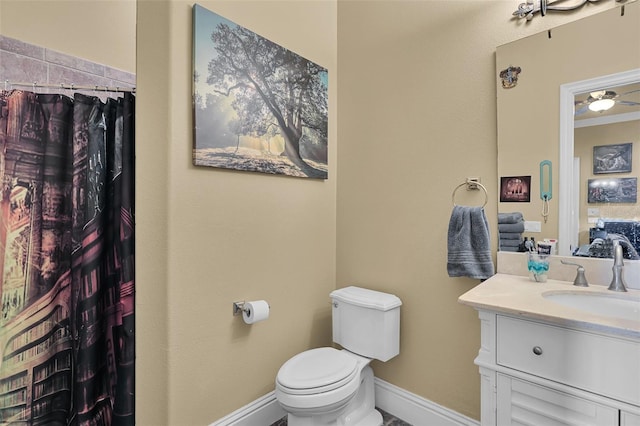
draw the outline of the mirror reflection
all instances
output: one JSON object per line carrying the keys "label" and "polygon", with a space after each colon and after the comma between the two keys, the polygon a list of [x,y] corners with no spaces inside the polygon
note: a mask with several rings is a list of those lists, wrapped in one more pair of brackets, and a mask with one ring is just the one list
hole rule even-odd
{"label": "mirror reflection", "polygon": [[[624,11],[619,7],[498,47],[496,53],[498,132],[498,183],[501,196],[498,207],[499,251],[518,251],[526,246],[508,247],[513,244],[502,237],[506,228],[513,229],[513,224],[504,224],[504,218],[517,213],[522,215],[520,243],[533,238],[536,244],[546,240],[553,243],[554,252],[561,255],[580,255],[598,257],[611,257],[607,249],[616,241],[625,239],[614,235],[619,233],[629,240],[624,256],[630,259],[640,250],[637,244],[640,209],[637,198],[637,178],[640,165],[640,120],[638,109],[640,100],[640,11],[638,3],[627,4]],[[503,197],[503,190],[514,177],[526,183],[527,195],[518,197]],[[517,83],[504,85],[499,74],[508,75],[507,69],[519,69]],[[544,174],[542,166],[551,162],[550,173]],[[605,110],[595,101],[606,104],[614,105]],[[594,28],[608,28],[603,32],[593,32]],[[551,196],[548,201],[542,195],[548,192]]]}
{"label": "mirror reflection", "polygon": [[573,254],[579,256],[613,258],[613,246],[616,242],[622,245],[625,259],[638,259],[640,250],[640,212],[637,193],[637,169],[640,165],[640,147],[635,146],[640,134],[640,83],[609,87],[577,94],[574,103],[574,164],[578,164],[576,181],[580,181],[578,245]]}

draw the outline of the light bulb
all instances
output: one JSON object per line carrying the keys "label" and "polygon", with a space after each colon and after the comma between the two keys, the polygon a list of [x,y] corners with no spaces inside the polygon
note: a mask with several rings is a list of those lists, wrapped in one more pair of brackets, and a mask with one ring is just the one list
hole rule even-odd
{"label": "light bulb", "polygon": [[615,105],[615,101],[612,99],[599,99],[589,104],[589,109],[592,111],[596,112],[600,112],[605,111],[611,108]]}

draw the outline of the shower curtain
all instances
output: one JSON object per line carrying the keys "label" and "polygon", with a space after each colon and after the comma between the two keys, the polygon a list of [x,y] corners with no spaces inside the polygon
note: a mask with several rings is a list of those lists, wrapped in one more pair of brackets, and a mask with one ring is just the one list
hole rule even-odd
{"label": "shower curtain", "polygon": [[134,425],[134,412],[134,123],[135,97],[130,94],[103,102],[98,98],[77,93],[72,98],[58,94],[42,94],[16,90],[0,93],[0,352],[0,424],[25,425]]}

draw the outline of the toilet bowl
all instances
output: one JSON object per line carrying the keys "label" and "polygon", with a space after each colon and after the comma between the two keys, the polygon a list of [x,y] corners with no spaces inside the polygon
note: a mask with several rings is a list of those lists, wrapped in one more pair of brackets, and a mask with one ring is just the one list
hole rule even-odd
{"label": "toilet bowl", "polygon": [[331,292],[332,305],[333,341],[343,346],[341,350],[330,347],[325,347],[307,350],[294,356],[283,364],[276,377],[275,392],[277,401],[288,414],[288,426],[382,426],[382,415],[375,409],[374,376],[370,363],[373,358],[385,362],[399,354],[399,313],[400,299],[392,295],[352,286]]}
{"label": "toilet bowl", "polygon": [[305,351],[293,357],[282,366],[276,378],[276,397],[281,406],[288,412],[288,426],[326,426],[330,425],[347,426],[382,426],[382,416],[375,408],[373,372],[369,364],[371,360],[345,350],[324,347]]}

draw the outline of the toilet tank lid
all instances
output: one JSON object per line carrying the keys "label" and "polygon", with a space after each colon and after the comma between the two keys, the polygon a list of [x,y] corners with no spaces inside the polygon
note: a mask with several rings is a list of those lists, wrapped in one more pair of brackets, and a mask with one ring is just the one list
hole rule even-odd
{"label": "toilet tank lid", "polygon": [[346,303],[350,303],[354,305],[383,311],[387,311],[398,307],[402,305],[401,301],[397,296],[390,294],[373,290],[352,286],[338,289],[330,293],[330,298]]}

